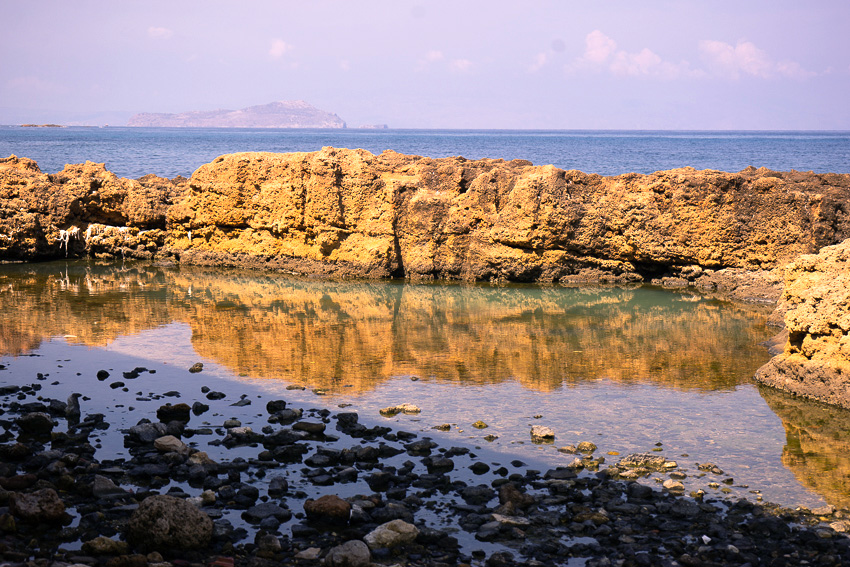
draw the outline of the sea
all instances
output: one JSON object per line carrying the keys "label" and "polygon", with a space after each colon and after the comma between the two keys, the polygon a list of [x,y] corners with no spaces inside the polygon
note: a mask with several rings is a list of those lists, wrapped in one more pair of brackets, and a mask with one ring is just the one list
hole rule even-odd
{"label": "sea", "polygon": [[[752,376],[770,357],[762,343],[778,331],[767,324],[772,306],[732,303],[721,297],[649,286],[469,285],[446,282],[326,281],[260,272],[84,259],[64,259],[40,264],[0,264],[0,385],[38,384],[42,396],[64,399],[73,391],[85,394],[83,412],[101,412],[112,425],[99,440],[100,459],[127,457],[120,432],[140,419],[139,408],[163,403],[164,392],[172,391],[191,404],[209,386],[227,394],[194,424],[217,427],[232,417],[257,430],[265,426],[265,400],[283,397],[294,407],[357,411],[365,424],[385,424],[436,439],[442,446],[466,445],[493,464],[519,461],[540,470],[569,463],[576,457],[560,449],[590,440],[609,464],[633,452],[653,452],[677,461],[690,490],[705,490],[707,497],[764,500],[787,506],[850,505],[850,412],[790,396],[753,383]],[[185,176],[224,153],[247,151],[312,151],[331,146],[440,157],[521,159],[604,175],[650,172],[679,167],[736,171],[749,167],[850,174],[850,132],[518,131],[430,130],[301,130],[0,127],[0,155],[34,158],[45,173],[60,171],[66,163],[101,162],[120,177]],[[152,371],[125,385],[97,379],[98,369],[117,377],[139,366]],[[421,413],[382,418],[379,409],[404,402],[420,406]],[[532,444],[529,429],[538,423],[556,432],[552,444]],[[707,474],[699,468],[709,462],[723,469],[723,475]],[[200,375],[187,372],[196,361],[205,365]],[[655,486],[664,479],[657,475],[643,480]]]}
{"label": "sea", "polygon": [[705,131],[551,130],[261,129],[80,127],[49,128],[2,126],[0,130],[0,156],[5,157],[11,154],[36,160],[43,172],[54,173],[69,163],[104,162],[109,170],[122,177],[135,178],[152,173],[162,177],[190,176],[197,168],[223,154],[248,151],[288,152],[315,151],[327,146],[352,149],[361,148],[377,154],[389,149],[400,153],[433,157],[462,156],[468,159],[492,158],[529,160],[536,165],[548,165],[608,176],[633,172],[645,173],[688,166],[696,168],[735,172],[751,166],[783,171],[789,170],[840,173],[850,173],[850,131]]}

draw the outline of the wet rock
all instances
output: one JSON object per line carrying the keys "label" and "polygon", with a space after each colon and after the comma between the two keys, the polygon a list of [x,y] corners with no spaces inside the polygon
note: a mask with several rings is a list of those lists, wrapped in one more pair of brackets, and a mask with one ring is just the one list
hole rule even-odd
{"label": "wet rock", "polygon": [[172,421],[179,421],[185,423],[189,422],[191,415],[191,407],[185,403],[179,403],[174,405],[168,404],[162,406],[157,410],[156,414],[159,421],[166,424]]}
{"label": "wet rock", "polygon": [[143,444],[152,444],[157,438],[166,434],[166,426],[162,423],[153,423],[145,421],[138,424],[130,428],[128,432],[127,439],[132,442]]}
{"label": "wet rock", "polygon": [[194,363],[189,369],[189,372],[194,373],[198,373],[202,371],[204,366],[202,362],[196,362],[198,363]]}
{"label": "wet rock", "polygon": [[100,536],[82,544],[82,550],[85,554],[96,556],[109,555],[113,556],[120,555],[126,555],[130,551],[129,546],[126,542],[114,540],[104,536]]}
{"label": "wet rock", "polygon": [[222,392],[216,391],[211,391],[206,394],[206,398],[210,400],[220,400],[225,398],[226,396],[227,395]]}
{"label": "wet rock", "polygon": [[286,445],[290,445],[308,438],[308,433],[301,431],[295,431],[291,429],[284,428],[274,432],[274,433],[265,436],[262,441],[265,447],[277,447]]}
{"label": "wet rock", "polygon": [[672,470],[678,466],[674,461],[668,461],[665,457],[658,455],[654,455],[647,453],[637,453],[626,456],[617,463],[617,467],[625,469],[634,469],[639,468],[649,471],[662,472]]}
{"label": "wet rock", "polygon": [[362,538],[371,550],[382,548],[391,548],[411,543],[415,540],[419,533],[418,528],[412,524],[406,522],[402,520],[393,520],[379,526]]}
{"label": "wet rock", "polygon": [[269,414],[274,414],[278,412],[286,409],[287,402],[283,400],[270,400],[266,405],[266,409]]}
{"label": "wet rock", "polygon": [[210,409],[210,406],[201,402],[197,401],[193,403],[191,408],[194,415],[199,416],[206,412]]}
{"label": "wet rock", "polygon": [[330,549],[324,560],[324,564],[330,567],[368,567],[371,563],[371,553],[367,544],[359,540],[352,540]]}
{"label": "wet rock", "polygon": [[480,420],[478,420],[472,424],[472,428],[473,427],[477,429],[483,429],[489,427],[486,423]]}
{"label": "wet rock", "polygon": [[408,403],[403,403],[398,405],[386,407],[378,411],[382,416],[391,417],[401,413],[410,414],[417,414],[421,412],[421,409],[416,405]]}
{"label": "wet rock", "polygon": [[92,493],[96,498],[105,499],[118,498],[126,496],[130,493],[116,485],[114,481],[101,475],[95,475],[92,485]]}
{"label": "wet rock", "polygon": [[497,496],[494,490],[488,486],[481,484],[483,485],[470,486],[466,487],[461,490],[461,497],[467,502],[471,504],[485,504]]}
{"label": "wet rock", "polygon": [[269,496],[274,497],[278,497],[284,494],[288,491],[289,487],[288,482],[286,478],[281,476],[273,476],[269,481],[268,492]]}
{"label": "wet rock", "polygon": [[515,508],[523,510],[528,508],[535,503],[535,499],[532,495],[525,493],[519,491],[515,484],[511,483],[507,483],[499,487],[499,500],[501,505],[509,504],[513,505]]}
{"label": "wet rock", "polygon": [[576,448],[578,452],[587,453],[592,453],[596,451],[597,447],[593,442],[583,441],[578,444]]}
{"label": "wet rock", "polygon": [[55,424],[47,413],[39,412],[32,412],[21,416],[14,421],[23,433],[31,435],[48,435],[52,430]]}
{"label": "wet rock", "polygon": [[321,548],[315,547],[310,547],[295,554],[294,558],[307,561],[314,561],[318,559],[321,553]]}
{"label": "wet rock", "polygon": [[555,436],[554,431],[550,428],[545,426],[537,425],[532,426],[530,434],[531,434],[532,441],[543,442],[554,440]]}
{"label": "wet rock", "polygon": [[51,488],[44,488],[31,493],[18,493],[13,496],[10,503],[10,512],[25,522],[34,523],[57,523],[62,521],[66,518],[65,505],[55,490]]}
{"label": "wet rock", "polygon": [[206,547],[209,543],[212,535],[213,525],[209,516],[191,504],[179,498],[163,495],[157,495],[146,498],[133,513],[126,526],[126,537],[129,542],[142,548],[149,548],[154,550],[171,549],[175,550],[198,549]]}
{"label": "wet rock", "polygon": [[454,462],[452,459],[444,457],[438,457],[432,458],[428,457],[422,461],[425,464],[429,473],[436,473],[441,474],[449,472],[454,469]]}
{"label": "wet rock", "polygon": [[315,500],[309,498],[305,501],[303,507],[309,519],[331,523],[344,524],[348,522],[351,514],[351,507],[350,503],[336,495],[325,495]]}
{"label": "wet rock", "polygon": [[324,423],[319,422],[315,422],[299,421],[292,426],[292,429],[296,431],[303,431],[312,435],[318,435],[324,433],[326,427]]}
{"label": "wet rock", "polygon": [[430,454],[432,449],[437,447],[437,444],[427,438],[404,445],[405,450],[411,455],[426,455]]}
{"label": "wet rock", "polygon": [[172,435],[166,435],[156,439],[154,442],[154,447],[159,451],[165,453],[171,452],[178,453],[183,455],[188,454],[189,447],[179,439]]}
{"label": "wet rock", "polygon": [[99,381],[104,381],[109,378],[110,375],[108,371],[102,369],[97,372],[96,376]]}
{"label": "wet rock", "polygon": [[682,493],[685,489],[684,485],[680,482],[676,480],[672,479],[667,479],[661,484],[665,489],[671,492],[677,492]]}
{"label": "wet rock", "polygon": [[271,502],[265,502],[250,507],[241,515],[245,520],[254,523],[259,523],[272,516],[280,522],[285,522],[290,520],[292,516],[292,511]]}
{"label": "wet rock", "polygon": [[479,461],[472,464],[469,468],[474,474],[479,475],[485,474],[490,471],[491,467],[487,464]]}
{"label": "wet rock", "polygon": [[299,408],[297,409],[284,409],[276,412],[268,418],[269,423],[289,424],[302,418],[304,412]]}

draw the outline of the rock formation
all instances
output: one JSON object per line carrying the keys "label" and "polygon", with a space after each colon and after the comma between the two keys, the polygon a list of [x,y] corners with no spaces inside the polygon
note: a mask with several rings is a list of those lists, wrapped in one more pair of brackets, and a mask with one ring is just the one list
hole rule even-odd
{"label": "rock formation", "polygon": [[698,271],[724,269],[771,270],[794,258],[850,236],[850,217],[844,207],[850,197],[850,175],[819,175],[748,169],[736,174],[682,169],[646,175],[632,174],[608,178],[517,161],[420,158],[387,151],[377,157],[366,151],[325,148],[321,152],[286,154],[231,154],[199,168],[189,181],[189,197],[169,211],[169,249],[185,261],[210,264],[247,264],[300,272],[369,277],[403,276],[412,279],[439,279],[533,281],[635,281],[696,264]]}
{"label": "rock formation", "polygon": [[43,260],[92,254],[122,255],[125,251],[133,256],[150,257],[164,244],[167,210],[183,193],[184,178],[169,180],[150,175],[134,180],[120,178],[105,169],[104,164],[91,163],[68,165],[57,174],[43,174],[33,160],[11,156],[0,160],[0,260]]}
{"label": "rock formation", "polygon": [[784,320],[788,336],[783,352],[759,369],[755,377],[757,381],[795,394],[850,408],[850,239],[840,244],[823,248],[817,255],[804,255],[786,267],[783,301],[785,311]]}
{"label": "rock formation", "polygon": [[169,256],[187,263],[239,265],[338,276],[515,281],[640,281],[661,275],[672,276],[671,285],[735,287],[736,272],[770,271],[797,257],[850,237],[850,175],[776,172],[751,168],[738,173],[686,169],[608,177],[533,165],[526,161],[435,159],[385,152],[377,156],[366,151],[326,148],[318,152],[285,154],[251,153],[225,155],[198,169],[188,182],[147,176],[137,181],[118,178],[97,163],[68,166],[56,175],[44,175],[33,161],[12,156],[0,162],[0,258],[33,260],[70,255],[111,253],[142,257]]}
{"label": "rock formation", "polygon": [[177,114],[157,113],[143,113],[132,116],[128,122],[128,126],[135,127],[194,127],[239,128],[346,128],[345,122],[336,115],[319,109],[305,102],[306,101],[281,101],[234,110],[190,111]]}

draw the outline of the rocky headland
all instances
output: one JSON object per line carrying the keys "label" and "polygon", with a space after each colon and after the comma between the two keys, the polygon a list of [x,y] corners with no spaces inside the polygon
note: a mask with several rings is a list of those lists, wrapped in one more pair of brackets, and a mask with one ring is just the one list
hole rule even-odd
{"label": "rocky headland", "polygon": [[203,127],[226,128],[346,128],[345,122],[335,114],[321,110],[304,101],[278,101],[263,105],[258,105],[236,110],[189,111],[175,114],[165,113],[142,113],[133,115],[129,120],[127,125],[133,127]]}

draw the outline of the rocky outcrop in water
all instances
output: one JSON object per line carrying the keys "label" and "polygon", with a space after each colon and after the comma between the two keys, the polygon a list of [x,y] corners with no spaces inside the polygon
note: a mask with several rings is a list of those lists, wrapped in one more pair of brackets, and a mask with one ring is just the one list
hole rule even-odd
{"label": "rocky outcrop in water", "polygon": [[148,175],[136,180],[121,178],[108,171],[102,163],[87,162],[83,164],[69,165],[56,174],[43,174],[33,160],[12,156],[0,160],[0,260],[44,260],[63,257],[75,257],[86,254],[119,256],[150,257],[164,245],[166,233],[166,212],[184,193],[185,178],[170,180]]}
{"label": "rocky outcrop in water", "polygon": [[850,408],[850,296],[850,239],[836,246],[825,247],[816,255],[804,255],[786,268],[783,304],[785,311],[784,320],[788,335],[783,351],[757,372],[756,381],[799,395]]}
{"label": "rocky outcrop in water", "polygon": [[[385,152],[378,157],[366,151],[326,148],[318,152],[285,154],[251,153],[225,155],[198,169],[188,182],[147,176],[135,181],[116,177],[99,164],[72,165],[54,176],[41,173],[33,161],[11,157],[0,162],[0,259],[44,259],[69,255],[108,253],[135,256],[170,256],[187,263],[239,265],[335,276],[516,281],[637,281],[667,275],[662,284],[735,289],[744,275],[772,270],[799,256],[850,237],[850,176],[749,169],[734,173],[688,169],[607,177],[530,164],[526,161],[435,159]],[[741,294],[767,298],[776,293],[778,279],[768,276],[759,287]]]}
{"label": "rocky outcrop in water", "polygon": [[750,169],[737,173],[680,169],[652,174],[603,177],[516,161],[421,158],[387,151],[377,157],[365,151],[326,148],[319,152],[298,154],[231,154],[202,167],[191,177],[189,198],[170,210],[169,247],[181,258],[195,263],[246,263],[295,271],[371,277],[404,276],[413,279],[439,279],[537,281],[635,281],[667,272],[681,277],[684,267],[698,266],[692,279],[711,276],[720,269],[771,270],[794,258],[850,236],[850,216],[844,206],[850,199],[850,176],[789,173]]}

